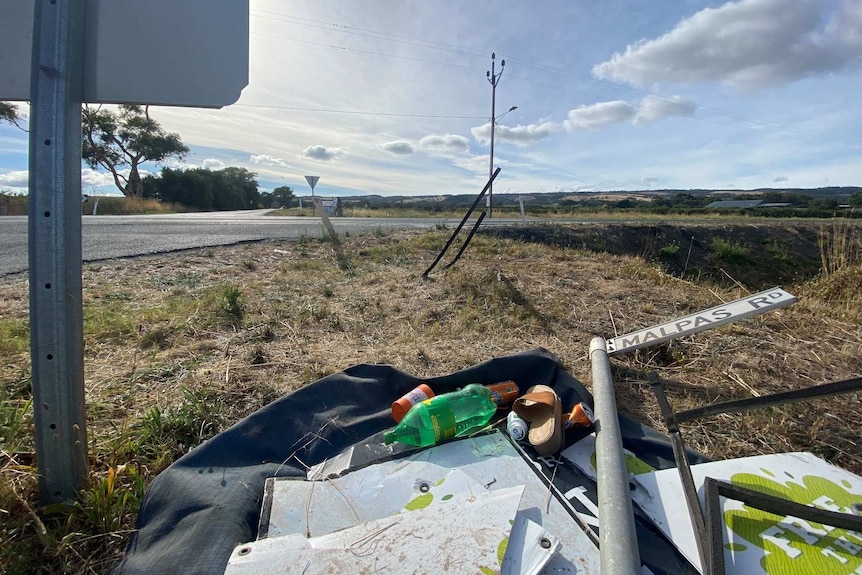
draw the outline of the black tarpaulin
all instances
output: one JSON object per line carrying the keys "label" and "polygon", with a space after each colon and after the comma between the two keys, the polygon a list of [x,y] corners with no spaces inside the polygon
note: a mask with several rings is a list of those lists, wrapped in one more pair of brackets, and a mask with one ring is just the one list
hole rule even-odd
{"label": "black tarpaulin", "polygon": [[[115,566],[114,575],[191,574],[222,574],[234,546],[256,539],[265,480],[269,477],[306,477],[306,468],[333,457],[352,445],[379,444],[381,432],[393,426],[390,411],[391,403],[421,383],[427,383],[438,394],[451,391],[470,383],[489,384],[513,379],[523,391],[534,384],[552,385],[566,407],[583,400],[592,407],[592,397],[580,382],[564,370],[558,359],[545,349],[540,349],[498,358],[443,377],[421,379],[385,365],[359,365],[314,382],[271,403],[183,456],[158,476],[148,488],[137,520],[137,529],[121,561]],[[673,467],[672,449],[665,435],[623,416],[620,420],[625,447],[655,468]],[[656,573],[688,573],[691,569],[656,532],[639,520],[638,533],[643,561]],[[583,430],[568,430],[565,445],[570,445],[587,433]],[[560,475],[568,483],[589,480],[564,473]],[[692,464],[705,460],[691,453]]]}

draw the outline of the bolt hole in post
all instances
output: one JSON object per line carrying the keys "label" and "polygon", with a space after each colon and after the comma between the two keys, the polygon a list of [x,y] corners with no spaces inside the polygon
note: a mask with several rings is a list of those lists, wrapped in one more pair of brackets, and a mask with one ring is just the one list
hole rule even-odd
{"label": "bolt hole in post", "polygon": [[51,145],[51,140],[49,139],[45,139],[44,142],[45,145]]}
{"label": "bolt hole in post", "polygon": [[49,211],[45,211],[44,213],[44,217],[50,217],[50,215],[51,215]]}
{"label": "bolt hole in post", "polygon": [[51,354],[49,354],[46,356],[48,360],[53,360],[53,355]]}
{"label": "bolt hole in post", "polygon": [[51,289],[51,283],[46,283],[45,285],[45,289]]}

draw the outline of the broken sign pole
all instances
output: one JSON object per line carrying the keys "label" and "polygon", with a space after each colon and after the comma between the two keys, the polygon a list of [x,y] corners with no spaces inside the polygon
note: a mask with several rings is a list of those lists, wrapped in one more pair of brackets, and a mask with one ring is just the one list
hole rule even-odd
{"label": "broken sign pole", "polygon": [[454,231],[434,261],[424,272],[421,277],[425,278],[436,266],[442,258],[477,206],[479,202],[484,195],[490,188],[494,180],[502,169],[498,167],[491,175],[488,181]]}
{"label": "broken sign pole", "polygon": [[606,575],[635,575],[641,573],[641,567],[626,465],[609,361],[605,338],[593,337],[589,348],[592,373],[596,437],[596,462],[599,517],[600,555],[601,574]]}
{"label": "broken sign pole", "polygon": [[35,7],[32,55],[28,220],[32,387],[40,498],[44,504],[76,499],[87,479],[87,447],[83,360],[81,210],[81,111],[83,88],[84,16],[85,0],[37,0]]}

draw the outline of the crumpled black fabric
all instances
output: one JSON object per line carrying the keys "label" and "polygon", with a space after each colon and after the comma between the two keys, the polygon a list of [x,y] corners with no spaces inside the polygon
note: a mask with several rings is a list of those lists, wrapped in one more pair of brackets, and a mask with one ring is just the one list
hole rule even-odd
{"label": "crumpled black fabric", "polygon": [[[391,403],[421,383],[427,383],[438,395],[472,383],[488,384],[513,379],[523,391],[534,384],[552,385],[566,407],[582,400],[592,407],[592,396],[581,383],[565,370],[555,355],[541,348],[526,352],[497,358],[440,378],[421,379],[385,365],[359,365],[316,381],[269,404],[186,454],[155,478],[147,491],[137,521],[137,528],[123,557],[113,570],[114,575],[195,574],[222,574],[234,546],[256,539],[265,479],[269,477],[306,477],[306,468],[336,455],[349,446],[380,439],[378,434],[393,426],[390,409]],[[674,467],[672,448],[667,438],[650,428],[625,417],[620,418],[625,447],[655,468]],[[569,430],[564,444],[569,445],[585,434],[584,430]],[[694,453],[691,462],[706,461]]]}

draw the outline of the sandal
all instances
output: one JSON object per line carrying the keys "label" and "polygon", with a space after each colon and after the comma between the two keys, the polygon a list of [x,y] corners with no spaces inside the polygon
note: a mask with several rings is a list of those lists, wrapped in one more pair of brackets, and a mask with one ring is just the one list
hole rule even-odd
{"label": "sandal", "polygon": [[562,446],[563,441],[562,418],[562,407],[560,399],[551,387],[544,385],[537,385],[528,389],[524,396],[517,399],[513,405],[513,411],[529,424],[528,441],[540,455],[554,455]]}

